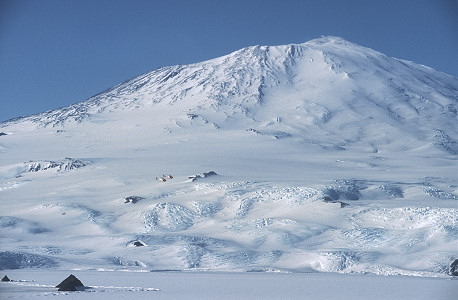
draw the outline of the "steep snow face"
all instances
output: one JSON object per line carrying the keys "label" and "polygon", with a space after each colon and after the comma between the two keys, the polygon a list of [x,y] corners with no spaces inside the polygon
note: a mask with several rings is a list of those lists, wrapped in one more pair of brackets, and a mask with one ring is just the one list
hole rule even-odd
{"label": "steep snow face", "polygon": [[437,276],[446,274],[450,263],[456,258],[458,209],[457,200],[458,79],[423,66],[392,58],[338,38],[327,37],[296,45],[249,47],[219,58],[191,65],[164,67],[130,80],[81,103],[37,115],[1,123],[0,150],[0,196],[2,200],[0,268],[32,266],[42,267],[162,270],[166,269],[278,271],[351,272]]}

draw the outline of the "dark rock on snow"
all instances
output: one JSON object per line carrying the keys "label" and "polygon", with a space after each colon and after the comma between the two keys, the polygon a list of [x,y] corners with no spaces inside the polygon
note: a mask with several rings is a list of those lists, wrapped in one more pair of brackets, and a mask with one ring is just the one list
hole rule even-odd
{"label": "dark rock on snow", "polygon": [[449,275],[454,276],[458,276],[458,259],[455,259],[450,266],[449,273]]}
{"label": "dark rock on snow", "polygon": [[72,274],[69,276],[59,284],[56,286],[58,289],[58,291],[74,291],[81,290],[82,286],[83,288],[84,286],[81,281]]}
{"label": "dark rock on snow", "polygon": [[1,280],[1,282],[7,282],[11,281],[6,274]]}
{"label": "dark rock on snow", "polygon": [[124,198],[124,203],[133,203],[133,204],[145,198],[138,196],[129,196]]}
{"label": "dark rock on snow", "polygon": [[136,241],[132,244],[137,247],[145,246],[145,244],[143,244],[143,243],[139,241]]}
{"label": "dark rock on snow", "polygon": [[205,172],[203,173],[190,176],[188,176],[189,180],[190,181],[192,182],[196,180],[201,178],[205,178],[211,176],[218,175],[217,173],[213,171],[208,171],[210,172]]}
{"label": "dark rock on snow", "polygon": [[323,198],[323,202],[328,203],[340,203],[342,209],[343,208],[345,207],[350,205],[349,204],[344,202],[332,199],[326,196],[326,197]]}

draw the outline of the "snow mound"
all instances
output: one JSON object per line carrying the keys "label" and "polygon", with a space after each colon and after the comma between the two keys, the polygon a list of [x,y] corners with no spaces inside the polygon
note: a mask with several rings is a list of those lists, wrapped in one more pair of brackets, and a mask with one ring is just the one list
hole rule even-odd
{"label": "snow mound", "polygon": [[7,216],[0,216],[0,229],[1,227],[3,231],[4,230],[14,231],[18,233],[23,233],[37,234],[47,232],[51,231],[50,230],[41,226],[36,222],[33,222],[19,218],[15,217]]}
{"label": "snow mound", "polygon": [[434,144],[439,146],[449,153],[454,155],[458,154],[458,142],[455,140],[442,130],[436,130],[435,139],[436,140]]}
{"label": "snow mound", "polygon": [[366,188],[361,182],[354,180],[334,180],[334,185],[325,188],[322,192],[324,196],[334,200],[344,199],[349,200],[356,200],[360,199],[361,195],[360,191]]}
{"label": "snow mound", "polygon": [[[110,225],[114,220],[115,217],[111,214],[105,214],[99,211],[78,203],[46,203],[36,207],[36,210],[42,215],[52,219],[61,219],[68,226],[76,226],[79,224],[90,228],[95,232],[105,232],[109,231]],[[66,227],[62,227],[61,229]]]}
{"label": "snow mound", "polygon": [[148,213],[144,215],[145,223],[145,229],[147,232],[152,231],[178,231],[185,230],[192,226],[196,217],[194,213],[188,209],[182,206],[176,204],[168,203],[159,203]]}

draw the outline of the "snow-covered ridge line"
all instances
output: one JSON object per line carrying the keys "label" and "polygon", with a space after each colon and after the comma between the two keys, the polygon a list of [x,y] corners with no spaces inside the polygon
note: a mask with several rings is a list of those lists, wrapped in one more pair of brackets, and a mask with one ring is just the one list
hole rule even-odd
{"label": "snow-covered ridge line", "polygon": [[[455,78],[413,63],[391,58],[369,48],[365,48],[336,37],[326,37],[301,44],[280,46],[255,46],[242,49],[222,57],[195,64],[162,67],[129,80],[84,101],[70,106],[27,117],[19,118],[4,122],[0,126],[5,127],[18,122],[31,122],[41,126],[57,126],[69,122],[80,122],[87,118],[105,111],[124,109],[132,109],[164,102],[172,105],[197,95],[202,98],[202,102],[191,104],[195,108],[205,103],[216,109],[223,107],[234,108],[245,114],[249,114],[250,107],[263,103],[265,90],[285,83],[293,84],[297,77],[305,71],[305,76],[322,76],[322,74],[307,73],[303,66],[305,61],[315,65],[311,70],[321,72],[326,70],[331,79],[342,74],[357,85],[361,84],[355,79],[371,71],[374,65],[378,68],[375,75],[383,79],[380,75],[393,79],[409,75],[413,84],[420,84],[430,86],[434,89],[438,84],[441,88],[437,91],[447,97],[458,101],[456,82]],[[414,97],[426,97],[423,95],[417,95],[409,89],[404,87],[406,94],[410,93]],[[457,112],[456,104],[448,104],[449,110]],[[418,105],[412,104],[418,110]]]}
{"label": "snow-covered ridge line", "polygon": [[50,170],[57,172],[62,172],[74,170],[84,167],[88,165],[92,164],[92,161],[72,158],[67,157],[67,158],[60,160],[53,161],[49,160],[33,161],[29,161],[22,163],[3,166],[0,167],[0,178],[5,179],[17,178],[27,173],[33,173],[45,171]]}
{"label": "snow-covered ridge line", "polygon": [[91,161],[85,160],[76,159],[68,157],[60,161],[31,161],[24,163],[27,167],[26,172],[37,172],[52,169],[56,170],[57,172],[66,171],[77,169],[88,165],[93,163]]}

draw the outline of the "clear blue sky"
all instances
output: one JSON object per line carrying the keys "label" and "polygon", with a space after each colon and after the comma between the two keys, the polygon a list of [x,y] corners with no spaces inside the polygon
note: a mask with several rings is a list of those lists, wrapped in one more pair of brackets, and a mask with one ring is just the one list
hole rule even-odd
{"label": "clear blue sky", "polygon": [[340,36],[352,42],[377,50],[394,57],[414,61],[458,77],[458,15],[457,0],[175,0],[0,0],[0,122],[15,117],[37,113],[82,101],[102,91],[128,79],[161,66],[193,63],[221,56],[247,46],[258,45],[279,45],[304,42],[325,35]]}

